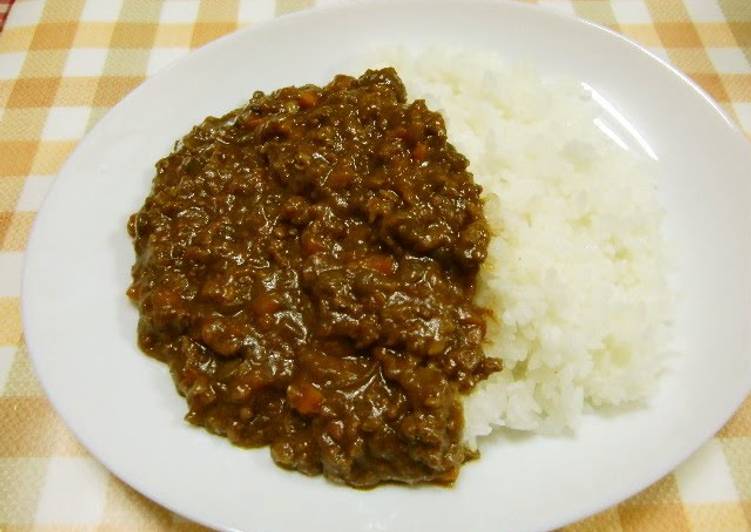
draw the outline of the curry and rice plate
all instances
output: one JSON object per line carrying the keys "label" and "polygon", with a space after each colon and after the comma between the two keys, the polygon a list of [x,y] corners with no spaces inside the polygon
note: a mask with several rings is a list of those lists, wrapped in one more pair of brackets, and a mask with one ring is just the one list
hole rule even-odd
{"label": "curry and rice plate", "polygon": [[415,56],[390,49],[367,61],[390,68],[369,70],[359,77],[337,76],[326,86],[287,87],[269,94],[256,93],[246,106],[198,125],[159,163],[151,194],[128,224],[138,254],[129,295],[140,309],[139,342],[145,351],[169,364],[177,387],[189,403],[188,420],[245,447],[268,445],[277,464],[361,488],[388,481],[452,483],[462,463],[477,456],[477,438],[499,427],[549,433],[573,430],[586,408],[642,401],[653,391],[669,341],[670,294],[667,286],[654,177],[634,156],[613,145],[596,127],[597,110],[575,84],[542,81],[530,68],[505,66],[495,55],[438,49]]}

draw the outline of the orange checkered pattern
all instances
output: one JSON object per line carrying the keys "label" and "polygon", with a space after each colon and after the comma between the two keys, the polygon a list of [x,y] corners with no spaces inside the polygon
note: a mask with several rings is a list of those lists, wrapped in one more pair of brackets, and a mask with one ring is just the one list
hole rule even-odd
{"label": "orange checkered pattern", "polygon": [[[226,33],[288,12],[330,2],[322,0],[61,0],[16,0],[0,35],[0,530],[113,528],[118,529],[199,529],[127,488],[90,457],[51,408],[32,371],[22,335],[19,298],[22,260],[32,220],[63,161],[90,127],[136,85],[173,60]],[[539,0],[546,7],[590,19],[629,36],[678,67],[704,87],[751,136],[751,0]],[[674,472],[636,496],[600,514],[568,527],[573,530],[751,530],[751,399],[720,432]]]}

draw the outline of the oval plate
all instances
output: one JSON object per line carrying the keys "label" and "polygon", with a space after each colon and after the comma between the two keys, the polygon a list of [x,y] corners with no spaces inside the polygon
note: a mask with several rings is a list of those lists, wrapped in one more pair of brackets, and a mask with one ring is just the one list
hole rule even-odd
{"label": "oval plate", "polygon": [[[489,1],[411,0],[352,4],[293,15],[223,38],[201,49],[141,85],[112,110],[81,143],[65,165],[38,216],[28,248],[23,287],[23,316],[27,341],[38,374],[53,404],[84,445],[118,477],[162,505],[206,525],[228,529],[327,531],[331,530],[460,530],[541,529],[562,525],[618,502],[666,474],[722,426],[748,392],[751,380],[747,319],[751,314],[749,213],[751,153],[742,135],[698,87],[637,45],[603,28],[525,5]],[[661,177],[660,194],[667,211],[666,229],[678,252],[680,298],[677,310],[677,335],[681,352],[650,405],[613,416],[586,416],[576,437],[558,438],[496,436],[482,445],[482,458],[467,465],[454,488],[386,486],[365,493],[276,468],[266,449],[245,451],[184,422],[185,403],[176,393],[166,367],[144,356],[136,346],[137,313],[125,296],[134,255],[125,228],[128,215],[139,208],[150,187],[154,165],[193,124],[241,105],[253,91],[309,82],[322,83],[367,49],[380,44],[418,48],[447,42],[496,51],[511,60],[533,62],[544,76],[563,75],[589,85],[597,92],[614,130],[621,131],[632,148],[657,160]]]}

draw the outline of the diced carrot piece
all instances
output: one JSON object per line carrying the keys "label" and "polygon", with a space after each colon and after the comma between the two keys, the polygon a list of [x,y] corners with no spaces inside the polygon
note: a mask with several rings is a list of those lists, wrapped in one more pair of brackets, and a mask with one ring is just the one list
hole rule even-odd
{"label": "diced carrot piece", "polygon": [[354,83],[355,79],[351,76],[339,74],[335,76],[333,81],[329,85],[330,88],[340,90],[349,88]]}
{"label": "diced carrot piece", "polygon": [[319,97],[315,92],[304,92],[299,95],[298,102],[302,109],[308,109],[313,107],[317,104]]}
{"label": "diced carrot piece", "polygon": [[259,125],[265,120],[264,117],[260,117],[251,115],[246,118],[243,123],[247,128],[252,129],[253,129]]}
{"label": "diced carrot piece", "polygon": [[422,142],[418,142],[415,146],[413,150],[413,156],[416,161],[424,161],[427,157],[428,153],[426,145]]}
{"label": "diced carrot piece", "polygon": [[448,470],[444,472],[436,478],[437,482],[445,484],[453,484],[457,478],[459,473],[459,468],[457,467]]}
{"label": "diced carrot piece", "polygon": [[385,255],[371,255],[363,259],[362,264],[365,268],[382,273],[387,275],[393,273],[394,261],[392,257]]}
{"label": "diced carrot piece", "polygon": [[274,313],[282,307],[279,301],[275,299],[273,295],[269,293],[262,293],[252,301],[252,305],[253,311],[260,315],[266,315]]}
{"label": "diced carrot piece", "polygon": [[296,385],[290,385],[287,390],[287,396],[292,407],[303,415],[319,413],[321,409],[323,398],[322,393],[310,383],[304,383]]}
{"label": "diced carrot piece", "polygon": [[137,300],[140,296],[140,289],[134,284],[129,287],[126,293],[129,298],[134,301],[138,301]]}

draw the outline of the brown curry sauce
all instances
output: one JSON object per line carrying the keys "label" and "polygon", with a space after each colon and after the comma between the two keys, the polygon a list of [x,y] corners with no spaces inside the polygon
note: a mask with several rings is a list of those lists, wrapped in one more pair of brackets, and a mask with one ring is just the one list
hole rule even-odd
{"label": "brown curry sauce", "polygon": [[468,161],[448,143],[443,119],[420,100],[407,104],[404,86],[393,69],[369,71],[359,78],[338,76],[325,87],[284,88],[267,95],[257,92],[246,106],[196,126],[158,166],[150,196],[128,224],[137,255],[129,296],[140,309],[139,342],[144,351],[168,364],[177,387],[189,404],[188,420],[245,447],[269,445],[278,465],[359,487],[370,487],[385,481],[451,483],[463,462],[474,455],[462,443],[463,422],[462,397],[501,365],[483,354],[485,311],[472,303],[476,273],[486,254],[489,236],[478,187],[467,170]]}

